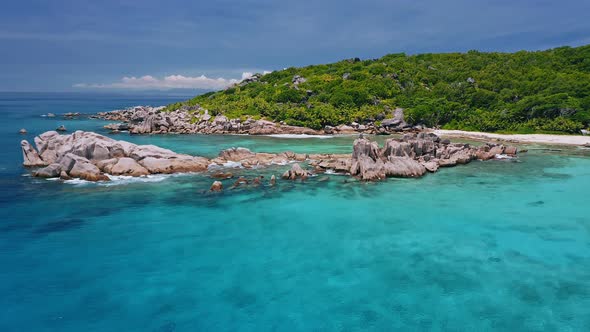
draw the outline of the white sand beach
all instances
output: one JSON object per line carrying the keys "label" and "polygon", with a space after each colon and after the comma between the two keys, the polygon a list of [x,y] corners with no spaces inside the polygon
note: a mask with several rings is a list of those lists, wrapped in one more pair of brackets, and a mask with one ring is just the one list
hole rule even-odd
{"label": "white sand beach", "polygon": [[455,137],[479,140],[487,140],[492,139],[514,143],[534,143],[560,145],[572,145],[581,146],[583,145],[590,146],[590,136],[574,135],[561,135],[539,134],[500,134],[480,132],[475,132],[456,130],[433,130],[432,132],[440,136],[447,137]]}

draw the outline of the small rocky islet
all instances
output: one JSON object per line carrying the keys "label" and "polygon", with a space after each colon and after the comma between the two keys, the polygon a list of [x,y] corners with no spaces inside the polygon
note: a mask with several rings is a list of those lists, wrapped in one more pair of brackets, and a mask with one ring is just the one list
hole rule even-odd
{"label": "small rocky islet", "polygon": [[[477,147],[462,143],[453,143],[432,133],[409,133],[400,138],[388,138],[381,147],[375,142],[362,135],[354,141],[352,154],[301,154],[292,152],[272,153],[253,152],[248,149],[239,147],[222,150],[216,158],[211,159],[179,153],[153,145],[138,145],[121,140],[117,140],[92,132],[77,131],[71,134],[63,135],[55,131],[48,131],[34,138],[35,148],[26,140],[21,141],[24,162],[24,166],[34,168],[32,174],[37,177],[70,179],[75,178],[90,181],[109,181],[111,176],[126,176],[139,177],[154,174],[190,173],[203,173],[215,171],[228,167],[254,168],[292,164],[292,167],[283,174],[282,178],[289,180],[306,179],[312,175],[328,172],[352,176],[364,181],[376,181],[391,177],[420,177],[429,172],[436,172],[439,168],[465,164],[475,160],[486,160],[507,156],[514,157],[517,153],[516,147],[488,143]],[[218,172],[211,177],[222,179],[233,177],[231,173]],[[214,183],[210,191],[221,191],[224,187],[219,183]],[[277,180],[272,178],[271,185]],[[299,163],[306,165],[303,169]]]}

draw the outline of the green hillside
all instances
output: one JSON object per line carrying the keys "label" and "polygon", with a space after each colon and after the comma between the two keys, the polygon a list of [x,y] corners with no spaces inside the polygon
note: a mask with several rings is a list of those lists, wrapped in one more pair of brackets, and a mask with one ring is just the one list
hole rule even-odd
{"label": "green hillside", "polygon": [[[398,106],[404,108],[409,123],[453,129],[488,131],[576,133],[590,124],[590,45],[576,48],[563,47],[545,51],[508,53],[486,53],[475,51],[464,53],[408,55],[402,54],[390,54],[378,59],[367,60],[351,59],[329,64],[287,69],[273,72],[227,89],[198,96],[186,102],[169,105],[168,110],[176,109],[184,105],[200,105],[214,114],[222,113],[230,117],[251,116],[319,129],[327,125],[347,124],[355,121],[360,123],[372,121],[377,122],[386,117],[391,117],[391,110]],[[296,75],[305,79],[294,84]]]}

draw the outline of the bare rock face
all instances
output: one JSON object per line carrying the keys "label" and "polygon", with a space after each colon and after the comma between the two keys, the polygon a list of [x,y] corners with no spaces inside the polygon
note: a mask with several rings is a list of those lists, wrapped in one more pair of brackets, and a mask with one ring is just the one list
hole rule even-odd
{"label": "bare rock face", "polygon": [[202,172],[207,170],[209,163],[208,159],[201,157],[184,156],[177,158],[166,158],[146,157],[138,162],[151,173],[171,174],[172,173],[197,172]]}
{"label": "bare rock face", "polygon": [[52,164],[50,165],[45,167],[38,170],[34,172],[34,176],[39,177],[51,178],[60,176],[61,170],[61,165],[59,164]]}
{"label": "bare rock face", "polygon": [[352,159],[357,159],[361,157],[361,156],[365,156],[375,161],[379,158],[380,153],[378,144],[367,139],[361,138],[355,140],[353,144],[353,148]]}
{"label": "bare rock face", "polygon": [[29,167],[45,166],[48,164],[47,163],[43,161],[36,150],[30,145],[28,141],[24,140],[22,141],[21,142],[21,147],[23,154],[23,158],[24,160],[23,165]]}
{"label": "bare rock face", "polygon": [[139,164],[133,159],[128,157],[124,157],[119,159],[110,169],[110,174],[117,175],[127,175],[136,177],[138,176],[142,176],[150,174],[148,170]]}
{"label": "bare rock face", "polygon": [[[149,114],[151,115],[146,115],[142,122],[134,127],[129,131],[133,134],[144,134],[151,133],[154,127],[155,117],[156,116]],[[140,117],[136,115],[136,118],[143,118],[141,117]]]}
{"label": "bare rock face", "polygon": [[138,146],[135,146],[130,152],[128,156],[136,160],[141,160],[148,157],[157,158],[169,158],[174,157],[178,154],[170,150],[166,149],[153,145],[142,145]]}
{"label": "bare rock face", "polygon": [[283,179],[287,179],[292,180],[300,179],[304,180],[308,178],[311,174],[311,173],[306,170],[302,169],[300,165],[298,163],[294,163],[296,164],[293,164],[291,169],[286,171],[282,176]]}
{"label": "bare rock face", "polygon": [[110,181],[109,177],[101,172],[96,166],[86,159],[82,157],[77,158],[74,163],[74,164],[68,173],[70,177],[78,178],[89,181]]}
{"label": "bare rock face", "polygon": [[114,158],[110,158],[112,159],[107,159],[98,161],[96,164],[96,165],[102,172],[110,174],[113,167],[119,160],[120,159]]}
{"label": "bare rock face", "polygon": [[221,192],[223,190],[223,186],[222,182],[218,181],[214,181],[210,188],[210,191],[215,192]]}
{"label": "bare rock face", "polygon": [[418,177],[423,176],[426,172],[426,168],[417,161],[413,159],[405,157],[393,157],[389,156],[383,166],[383,170],[386,177]]}
{"label": "bare rock face", "polygon": [[223,159],[227,161],[238,161],[250,158],[254,156],[255,154],[251,151],[248,149],[239,147],[237,148],[232,148],[224,150],[222,150],[219,154],[219,158]]}
{"label": "bare rock face", "polygon": [[438,163],[435,161],[432,160],[430,161],[425,162],[422,164],[428,172],[432,172],[433,173],[437,171],[439,167]]}
{"label": "bare rock face", "polygon": [[350,174],[359,176],[362,180],[369,181],[381,180],[387,177],[416,177],[424,175],[426,169],[417,161],[413,159],[415,152],[412,148],[412,144],[405,142],[400,142],[393,140],[387,140],[384,147],[381,151],[376,142],[372,142],[366,139],[362,138],[354,142]]}

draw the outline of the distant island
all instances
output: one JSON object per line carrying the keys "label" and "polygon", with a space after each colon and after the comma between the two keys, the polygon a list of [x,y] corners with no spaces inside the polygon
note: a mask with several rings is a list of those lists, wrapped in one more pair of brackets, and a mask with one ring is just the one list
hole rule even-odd
{"label": "distant island", "polygon": [[402,53],[387,55],[378,59],[364,60],[356,58],[333,63],[280,70],[263,75],[257,74],[224,90],[200,95],[187,101],[168,105],[163,111],[187,110],[200,119],[207,109],[210,116],[223,115],[230,119],[266,120],[285,125],[330,131],[336,126],[383,128],[392,125],[395,109],[404,109],[404,126],[422,126],[434,128],[507,133],[547,133],[578,134],[590,126],[590,45],[579,47],[562,47],[544,51],[507,53],[489,53],[479,52],[407,55]]}

